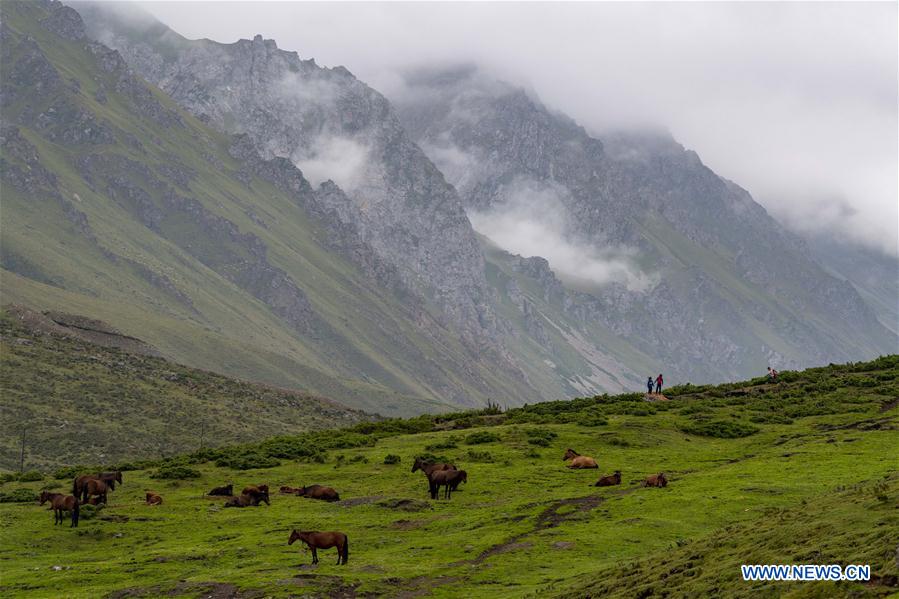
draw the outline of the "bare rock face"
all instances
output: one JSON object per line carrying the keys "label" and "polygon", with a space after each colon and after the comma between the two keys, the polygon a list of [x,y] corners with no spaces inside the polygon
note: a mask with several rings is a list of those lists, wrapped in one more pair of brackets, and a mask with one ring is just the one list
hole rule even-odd
{"label": "bare rock face", "polygon": [[[496,326],[484,273],[484,257],[456,192],[416,144],[409,139],[388,101],[341,66],[330,70],[277,47],[274,41],[258,36],[227,45],[204,40],[190,42],[157,23],[122,23],[102,7],[79,7],[88,25],[88,34],[121,53],[128,65],[194,114],[228,132],[246,136],[247,143],[235,151],[245,160],[249,146],[264,159],[286,159],[298,167],[314,189],[325,183],[319,196],[333,201],[332,217],[355,230],[380,263],[394,267],[404,286],[437,302],[445,318],[471,340],[495,338]],[[333,182],[343,193],[335,193]]]}

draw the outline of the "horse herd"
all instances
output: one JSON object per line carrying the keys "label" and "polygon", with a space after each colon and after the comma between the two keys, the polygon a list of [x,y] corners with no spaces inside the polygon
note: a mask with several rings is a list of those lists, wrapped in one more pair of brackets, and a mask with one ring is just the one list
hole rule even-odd
{"label": "horse herd", "polygon": [[[54,511],[54,524],[63,523],[66,513],[70,515],[72,528],[78,526],[81,504],[107,504],[107,493],[114,490],[116,484],[124,484],[121,471],[113,471],[75,477],[73,484],[72,495],[43,491],[40,496],[40,505],[50,502],[50,510]],[[411,472],[422,471],[427,479],[429,496],[434,500],[439,499],[441,488],[445,499],[450,499],[461,483],[467,483],[467,472],[449,463],[435,463],[416,457]],[[339,565],[348,563],[348,538],[346,534],[334,531],[326,532],[293,530],[288,541],[288,545],[301,540],[312,552],[313,565],[318,563],[317,549],[337,548]],[[232,483],[224,486],[214,488],[206,495],[226,497],[223,507],[230,508],[257,507],[263,503],[270,505],[269,488],[267,484],[250,485],[244,488],[239,495],[234,495]],[[278,493],[332,502],[340,501],[339,494],[331,487],[320,485],[311,485],[298,487],[281,486]],[[569,448],[564,454],[563,461],[569,461],[568,468],[577,469],[598,469],[595,458],[581,455]],[[621,471],[615,471],[612,475],[602,476],[594,485],[599,487],[621,485]],[[641,485],[645,487],[664,487],[668,485],[664,472],[647,477]],[[161,505],[163,500],[158,493],[146,492],[146,505]]]}

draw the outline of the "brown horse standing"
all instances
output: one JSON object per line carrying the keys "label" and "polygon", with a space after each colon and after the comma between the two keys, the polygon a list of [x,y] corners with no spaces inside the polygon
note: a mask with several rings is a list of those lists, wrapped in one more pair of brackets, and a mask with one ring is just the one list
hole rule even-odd
{"label": "brown horse standing", "polygon": [[614,474],[601,477],[594,485],[598,487],[611,486],[619,485],[621,482],[621,472],[616,470]]}
{"label": "brown horse standing", "polygon": [[340,501],[339,495],[334,488],[318,485],[311,485],[309,486],[304,486],[296,489],[296,495],[309,498],[332,502]]}
{"label": "brown horse standing", "polygon": [[563,461],[571,460],[570,464],[566,467],[574,469],[594,469],[599,467],[593,457],[583,456],[579,454],[572,449],[568,448],[563,458]]}
{"label": "brown horse standing", "polygon": [[114,488],[114,482],[110,482],[108,483],[99,479],[89,479],[84,482],[83,489],[84,503],[88,502],[91,496],[99,496],[100,500],[103,504],[107,503],[107,493]]}
{"label": "brown horse standing", "polygon": [[325,549],[333,547],[337,547],[338,557],[337,565],[346,564],[348,559],[348,537],[344,533],[336,532],[298,531],[294,529],[289,538],[288,545],[292,545],[296,540],[302,540],[312,550],[313,564],[318,564],[317,549]]}
{"label": "brown horse standing", "polygon": [[467,472],[464,470],[451,470],[449,471],[443,471],[446,473],[445,480],[444,499],[451,499],[451,493],[457,490],[460,483],[467,483]]}
{"label": "brown horse standing", "polygon": [[411,470],[412,474],[418,470],[422,470],[426,476],[435,471],[440,470],[456,470],[456,468],[453,464],[441,463],[433,463],[422,460],[420,458],[416,458]]}
{"label": "brown horse standing", "polygon": [[123,480],[121,471],[112,471],[80,476],[75,478],[73,482],[73,495],[81,499],[81,503],[86,503],[89,498],[85,490],[88,480],[100,480],[107,484],[108,490],[114,490],[116,482],[123,484]]}
{"label": "brown horse standing", "polygon": [[667,486],[667,479],[664,473],[660,473],[655,475],[652,475],[646,478],[642,484],[643,487],[656,487],[661,488]]}
{"label": "brown horse standing", "polygon": [[77,527],[79,519],[80,511],[79,501],[75,496],[69,495],[67,496],[60,493],[51,493],[47,491],[43,491],[40,496],[40,506],[50,500],[50,509],[54,511],[54,525],[64,522],[65,512],[70,512],[71,516],[71,523],[70,527]]}

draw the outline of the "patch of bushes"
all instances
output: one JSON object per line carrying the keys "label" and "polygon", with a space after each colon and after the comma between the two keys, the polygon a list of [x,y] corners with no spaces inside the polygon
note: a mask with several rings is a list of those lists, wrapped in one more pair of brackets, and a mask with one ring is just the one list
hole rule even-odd
{"label": "patch of bushes", "polygon": [[240,470],[244,470],[275,467],[280,465],[280,460],[260,452],[238,453],[235,452],[229,455],[223,456],[216,460],[215,464],[220,467],[225,467]]}
{"label": "patch of bushes", "polygon": [[544,447],[548,447],[553,439],[555,439],[558,435],[553,431],[546,429],[526,429],[525,434],[528,438],[528,444]]}
{"label": "patch of bushes", "polygon": [[494,457],[490,453],[485,451],[469,450],[467,453],[467,460],[474,462],[490,463],[494,462]]}
{"label": "patch of bushes", "polygon": [[31,470],[22,473],[17,476],[17,480],[21,482],[32,482],[41,481],[44,479],[44,475],[40,472],[35,470]]}
{"label": "patch of bushes", "polygon": [[414,459],[418,459],[424,462],[429,463],[451,463],[451,460],[447,457],[443,455],[436,455],[429,452],[425,452],[417,455]]}
{"label": "patch of bushes", "polygon": [[397,455],[393,454],[387,454],[382,462],[387,465],[397,464],[401,462],[401,457]]}
{"label": "patch of bushes", "polygon": [[162,465],[155,471],[151,472],[150,478],[158,479],[179,480],[198,478],[202,475],[200,472],[182,463],[171,463]]}
{"label": "patch of bushes", "polygon": [[608,444],[613,446],[624,447],[628,447],[632,445],[626,440],[615,437],[608,440]]}
{"label": "patch of bushes", "polygon": [[679,427],[684,433],[700,436],[729,439],[746,437],[756,433],[760,430],[758,427],[736,421],[711,420],[707,421],[695,421]]}
{"label": "patch of bushes", "polygon": [[95,518],[99,513],[105,506],[102,504],[95,505],[89,504],[85,504],[80,506],[79,513],[79,520],[89,520]]}
{"label": "patch of bushes", "polygon": [[33,490],[25,488],[18,488],[8,491],[0,492],[0,503],[28,503],[36,501],[38,499],[38,495]]}
{"label": "patch of bushes", "polygon": [[454,449],[458,447],[458,441],[454,438],[448,438],[444,440],[433,444],[428,445],[424,448],[428,451],[438,451],[448,449]]}
{"label": "patch of bushes", "polygon": [[604,426],[608,424],[608,421],[603,414],[595,412],[591,412],[587,413],[582,413],[576,422],[578,425],[591,427]]}
{"label": "patch of bushes", "polygon": [[488,431],[478,431],[470,434],[465,437],[465,443],[468,445],[475,445],[495,442],[500,440],[498,436]]}

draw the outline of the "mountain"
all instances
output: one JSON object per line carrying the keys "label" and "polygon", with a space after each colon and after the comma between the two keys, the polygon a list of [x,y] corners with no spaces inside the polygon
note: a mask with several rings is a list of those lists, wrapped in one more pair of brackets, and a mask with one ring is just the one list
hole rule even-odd
{"label": "mountain", "polygon": [[264,386],[178,365],[157,356],[155,349],[99,321],[57,312],[38,313],[15,305],[0,315],[0,384],[3,390],[4,416],[0,425],[0,468],[18,469],[24,435],[26,470],[76,464],[96,464],[144,459],[230,444],[256,441],[273,435],[353,425],[373,417],[313,395]]}
{"label": "mountain", "polygon": [[554,252],[548,263],[568,289],[586,292],[594,301],[574,301],[573,305],[594,305],[584,320],[601,322],[616,337],[676,374],[676,380],[704,381],[763,372],[767,364],[789,367],[872,356],[896,351],[897,335],[885,328],[849,281],[832,276],[816,261],[804,241],[782,227],[738,185],[715,174],[697,156],[664,133],[626,131],[595,137],[568,117],[547,108],[531,92],[491,78],[470,65],[444,69],[418,69],[407,74],[404,91],[394,99],[405,127],[459,191],[477,229],[489,238],[514,245],[530,235]]}
{"label": "mountain", "polygon": [[[224,134],[179,107],[172,99],[134,74],[118,52],[87,38],[80,14],[57,2],[11,2],[2,4],[2,146],[0,177],[3,187],[2,259],[3,302],[78,314],[105,321],[125,334],[145,340],[164,356],[180,363],[279,386],[308,390],[372,412],[390,414],[441,410],[450,405],[483,405],[489,396],[509,404],[536,397],[533,391],[480,331],[467,336],[437,304],[476,283],[450,284],[426,297],[402,264],[387,262],[375,248],[380,239],[361,228],[364,223],[344,221],[340,211],[353,203],[337,185],[327,181],[314,188],[289,159],[260,157],[250,137]],[[436,185],[452,199],[452,190],[435,170],[418,197],[427,199],[427,185]],[[440,223],[466,217],[438,204],[432,211]],[[473,301],[458,300],[459,318],[476,310]],[[466,252],[463,242],[449,243],[446,252]],[[458,281],[466,278],[464,262],[458,266]]]}

